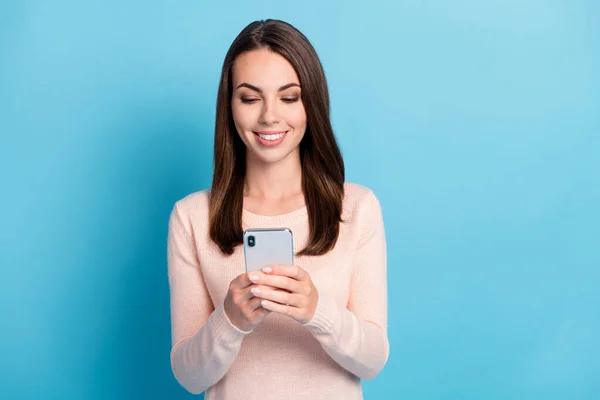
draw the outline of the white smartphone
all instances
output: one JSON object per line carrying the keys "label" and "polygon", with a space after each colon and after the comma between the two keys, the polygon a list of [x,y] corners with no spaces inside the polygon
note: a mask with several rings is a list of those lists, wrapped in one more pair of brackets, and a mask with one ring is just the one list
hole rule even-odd
{"label": "white smartphone", "polygon": [[261,229],[249,229],[245,231],[243,235],[244,245],[244,253],[246,268],[246,272],[257,271],[269,265],[293,265],[294,259],[293,232],[287,228],[279,228],[267,229],[263,228]]}

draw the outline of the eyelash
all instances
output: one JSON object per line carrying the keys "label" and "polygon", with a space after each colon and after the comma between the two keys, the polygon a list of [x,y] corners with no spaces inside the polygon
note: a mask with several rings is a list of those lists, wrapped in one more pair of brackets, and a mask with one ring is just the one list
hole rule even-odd
{"label": "eyelash", "polygon": [[[293,98],[283,98],[282,101],[289,104],[293,103],[299,100],[298,96]],[[252,104],[259,100],[260,99],[250,99],[242,98],[241,101],[246,104]]]}

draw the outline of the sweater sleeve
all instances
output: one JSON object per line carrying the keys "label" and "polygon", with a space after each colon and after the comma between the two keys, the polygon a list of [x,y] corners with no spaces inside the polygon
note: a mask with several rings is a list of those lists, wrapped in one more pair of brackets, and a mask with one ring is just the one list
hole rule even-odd
{"label": "sweater sleeve", "polygon": [[171,314],[172,348],[170,355],[172,370],[177,381],[188,391],[195,394],[201,393],[216,383],[223,377],[238,354],[243,337],[248,333],[240,330],[231,323],[224,310],[222,302],[215,308],[208,292],[199,264],[192,233],[176,204],[170,216],[167,248]]}
{"label": "sweater sleeve", "polygon": [[383,368],[389,356],[389,345],[387,335],[387,269],[386,242],[381,208],[379,202],[370,190],[357,222],[362,233],[358,243],[357,256],[351,278],[350,298],[347,307],[341,306],[329,296],[320,293],[315,315],[305,326],[320,343],[326,352],[342,367],[362,379],[368,380],[374,378]]}

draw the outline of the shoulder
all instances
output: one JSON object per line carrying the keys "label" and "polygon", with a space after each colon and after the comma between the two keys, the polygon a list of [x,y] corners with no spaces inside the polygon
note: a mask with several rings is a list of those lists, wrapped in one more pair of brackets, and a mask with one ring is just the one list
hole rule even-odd
{"label": "shoulder", "polygon": [[199,208],[204,210],[204,208],[208,209],[209,205],[210,195],[210,189],[205,189],[203,190],[197,191],[189,194],[182,198],[176,201],[175,207],[182,211],[186,211]]}
{"label": "shoulder", "polygon": [[344,185],[344,204],[348,209],[348,211],[356,210],[360,208],[371,207],[375,206],[379,208],[379,201],[373,190],[365,186],[347,181]]}
{"label": "shoulder", "polygon": [[173,207],[171,218],[179,220],[185,225],[189,227],[203,221],[207,221],[208,219],[210,199],[210,189],[205,189],[191,193],[176,201]]}
{"label": "shoulder", "polygon": [[368,187],[355,183],[345,182],[344,187],[343,220],[354,221],[367,218],[378,217],[381,215],[381,206],[379,200],[373,191]]}

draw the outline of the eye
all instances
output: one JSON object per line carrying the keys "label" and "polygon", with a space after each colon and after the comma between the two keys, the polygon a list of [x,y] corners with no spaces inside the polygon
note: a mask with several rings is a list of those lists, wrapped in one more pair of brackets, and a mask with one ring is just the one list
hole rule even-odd
{"label": "eye", "polygon": [[243,98],[245,97],[241,98],[242,103],[249,104],[251,104],[256,102],[260,99],[254,98]]}
{"label": "eye", "polygon": [[299,97],[285,97],[287,98],[282,98],[282,101],[286,103],[293,103],[298,101],[299,99]]}

